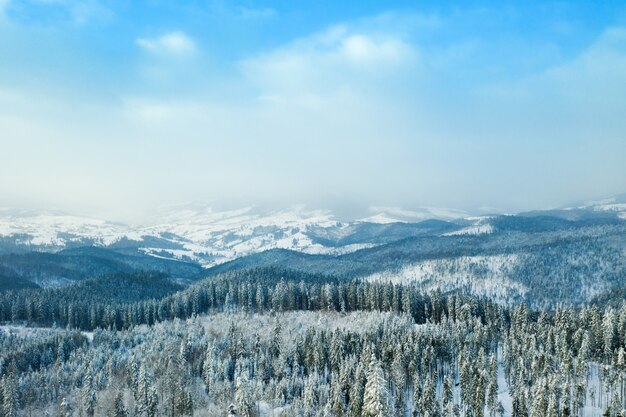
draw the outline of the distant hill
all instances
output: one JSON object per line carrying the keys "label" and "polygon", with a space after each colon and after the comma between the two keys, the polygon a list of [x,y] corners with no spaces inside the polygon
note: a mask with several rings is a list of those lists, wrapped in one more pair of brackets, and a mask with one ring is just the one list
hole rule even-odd
{"label": "distant hill", "polygon": [[88,247],[64,250],[56,253],[32,252],[0,255],[0,277],[4,277],[1,289],[10,289],[16,287],[59,286],[87,278],[121,273],[129,274],[145,271],[154,271],[164,273],[174,279],[193,279],[202,274],[203,268],[197,264],[167,259],[162,259],[137,252],[126,254],[103,248]]}
{"label": "distant hill", "polygon": [[522,213],[518,215],[495,215],[448,219],[433,219],[410,222],[393,219],[389,213],[364,221],[339,222],[328,212],[296,209],[260,214],[251,209],[216,213],[209,209],[196,207],[167,214],[159,225],[139,228],[52,213],[11,213],[0,219],[0,290],[68,285],[88,278],[118,274],[135,274],[148,271],[164,274],[172,281],[185,284],[203,277],[227,272],[271,268],[361,280],[386,280],[405,285],[418,285],[425,290],[463,291],[478,295],[496,297],[503,302],[524,300],[534,303],[586,303],[620,287],[625,277],[626,225],[622,203],[616,200],[580,207]]}

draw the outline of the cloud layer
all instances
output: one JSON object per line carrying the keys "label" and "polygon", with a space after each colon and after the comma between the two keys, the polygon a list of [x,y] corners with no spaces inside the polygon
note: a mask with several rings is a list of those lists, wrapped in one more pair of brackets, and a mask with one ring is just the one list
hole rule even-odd
{"label": "cloud layer", "polygon": [[183,55],[188,55],[193,54],[196,50],[195,42],[187,35],[180,31],[173,31],[154,38],[138,38],[135,43],[141,48],[151,53],[160,54]]}
{"label": "cloud layer", "polygon": [[[620,157],[626,153],[626,122],[621,111],[626,107],[626,24],[613,21],[588,33],[572,24],[566,28],[555,19],[551,34],[521,26],[517,36],[512,29],[524,18],[524,12],[505,9],[455,9],[446,13],[389,11],[362,17],[320,23],[314,30],[261,39],[265,33],[277,33],[291,20],[279,9],[190,10],[189,14],[175,19],[145,15],[151,23],[143,27],[128,23],[130,10],[110,12],[111,29],[75,18],[67,28],[32,25],[21,14],[25,10],[12,3],[4,6],[9,20],[0,26],[0,53],[14,57],[0,73],[0,141],[4,151],[0,166],[2,205],[51,205],[88,212],[103,210],[110,217],[135,216],[151,206],[189,200],[217,199],[235,204],[309,204],[317,206],[445,206],[469,210],[485,205],[511,211],[566,204],[570,201],[623,192],[626,187],[626,167]],[[232,19],[232,28],[220,28],[219,34],[230,39],[228,47],[203,24],[194,25],[195,16],[211,19],[211,12],[220,15],[215,24]],[[71,2],[56,2],[58,7],[72,8]],[[16,49],[9,42],[34,46]]]}

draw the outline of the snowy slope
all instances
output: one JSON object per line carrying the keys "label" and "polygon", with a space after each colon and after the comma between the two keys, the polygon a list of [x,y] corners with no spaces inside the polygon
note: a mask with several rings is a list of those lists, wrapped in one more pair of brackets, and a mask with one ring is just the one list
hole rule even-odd
{"label": "snowy slope", "polygon": [[108,246],[124,238],[140,241],[142,239],[141,234],[124,225],[91,218],[75,216],[53,211],[35,211],[4,209],[0,209],[0,236],[26,235],[17,239],[23,244],[36,246],[63,247],[72,242],[85,242],[90,241],[97,245]]}
{"label": "snowy slope", "polygon": [[330,229],[339,234],[349,224],[337,221],[329,211],[309,210],[299,206],[284,210],[267,212],[250,207],[235,210],[217,211],[207,206],[194,205],[162,210],[144,225],[133,226],[51,211],[35,211],[0,209],[0,238],[4,244],[10,243],[13,247],[49,251],[55,251],[74,246],[92,245],[105,247],[122,244],[126,247],[132,246],[144,253],[157,257],[192,260],[198,262],[207,267],[222,263],[239,257],[275,248],[289,249],[311,254],[341,254],[373,246],[369,244],[352,244],[339,247],[328,246],[312,241],[313,230]]}
{"label": "snowy slope", "polygon": [[433,219],[448,220],[453,220],[468,217],[468,213],[463,211],[445,208],[440,208],[428,207],[409,210],[396,207],[384,207],[372,206],[370,209],[371,215],[367,217],[358,220],[358,221],[365,222],[383,224],[398,222],[416,222]]}
{"label": "snowy slope", "polygon": [[[195,257],[206,265],[218,264],[245,255],[275,248],[291,249],[308,253],[333,253],[334,249],[313,242],[307,233],[313,228],[328,227],[341,227],[341,223],[337,222],[329,211],[308,211],[301,207],[294,207],[288,210],[266,213],[256,210],[252,207],[229,211],[215,211],[209,207],[198,207],[200,208],[178,210],[162,213],[157,224],[144,228],[143,233],[155,236],[163,236],[174,235],[173,240],[180,245],[182,251],[187,251],[187,255]],[[151,248],[146,249],[149,253]]]}
{"label": "snowy slope", "polygon": [[588,201],[571,205],[554,211],[560,212],[565,215],[566,219],[568,214],[576,216],[579,212],[591,214],[597,216],[608,216],[617,218],[622,220],[626,220],[626,194],[621,194],[594,201]]}
{"label": "snowy slope", "polygon": [[365,277],[367,281],[389,282],[402,285],[416,285],[428,292],[437,289],[444,291],[463,289],[475,295],[486,296],[498,302],[506,303],[525,294],[528,290],[525,286],[510,277],[512,272],[517,264],[523,261],[523,255],[514,254],[510,255],[474,256],[464,256],[455,258],[428,260],[412,264],[395,271],[386,271]]}
{"label": "snowy slope", "polygon": [[626,195],[618,195],[620,196],[615,196],[602,200],[591,202],[582,208],[593,210],[597,212],[611,212],[616,213],[618,217],[622,219],[626,219]]}
{"label": "snowy slope", "polygon": [[481,217],[470,217],[465,220],[469,221],[473,223],[461,229],[450,232],[444,234],[444,236],[476,235],[489,234],[494,232],[494,226],[489,222],[492,216],[485,216]]}

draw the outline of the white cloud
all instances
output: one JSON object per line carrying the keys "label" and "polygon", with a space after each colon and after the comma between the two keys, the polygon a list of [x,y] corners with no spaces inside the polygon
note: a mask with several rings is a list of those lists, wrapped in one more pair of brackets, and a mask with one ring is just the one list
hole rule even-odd
{"label": "white cloud", "polygon": [[411,47],[399,40],[394,38],[377,41],[366,35],[358,34],[343,39],[340,51],[343,56],[355,62],[400,62],[405,58],[411,54]]}
{"label": "white cloud", "polygon": [[336,25],[308,37],[296,40],[282,47],[241,61],[240,68],[245,78],[259,90],[259,97],[265,98],[271,97],[273,101],[292,101],[299,98],[307,97],[305,101],[317,100],[324,96],[346,91],[361,92],[375,85],[380,87],[403,71],[407,71],[417,64],[418,50],[398,34],[379,30],[369,31],[365,28],[355,29],[347,25]]}
{"label": "white cloud", "polygon": [[196,45],[193,39],[184,33],[179,31],[173,31],[156,38],[139,38],[136,40],[136,44],[143,49],[153,53],[161,55],[165,54],[167,55],[186,56],[194,54],[196,51]]}

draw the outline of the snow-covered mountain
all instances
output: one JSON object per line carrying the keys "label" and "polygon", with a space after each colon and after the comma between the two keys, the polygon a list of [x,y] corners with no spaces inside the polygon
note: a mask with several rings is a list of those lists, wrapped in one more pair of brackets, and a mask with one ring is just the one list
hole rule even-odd
{"label": "snow-covered mountain", "polygon": [[230,260],[244,255],[273,248],[284,248],[313,253],[324,253],[329,251],[321,245],[314,243],[307,234],[310,228],[342,227],[328,211],[307,211],[300,207],[269,213],[262,213],[251,207],[228,211],[215,211],[208,207],[194,206],[160,212],[149,224],[136,226],[110,222],[103,220],[71,215],[56,211],[0,210],[0,238],[14,246],[41,250],[56,251],[70,247],[90,245],[97,246],[135,246],[143,252],[160,257],[186,258],[198,261],[207,266]]}
{"label": "snow-covered mountain", "polygon": [[5,209],[0,209],[0,237],[14,237],[17,244],[54,249],[65,247],[74,244],[90,244],[107,246],[122,239],[141,240],[141,233],[123,224],[108,222],[103,220],[71,215],[57,211],[45,211]]}
{"label": "snow-covered mountain", "polygon": [[[234,210],[218,211],[206,205],[192,204],[160,210],[143,225],[130,225],[68,214],[56,211],[43,211],[0,209],[0,242],[5,249],[55,251],[78,246],[91,246],[135,248],[142,252],[156,257],[190,260],[209,267],[243,256],[276,248],[288,249],[310,254],[342,254],[374,246],[385,241],[376,238],[396,224],[436,217],[433,211],[404,211],[386,208],[374,211],[369,218],[350,221],[339,221],[329,210],[310,210],[300,205],[282,210],[270,211],[249,207]],[[452,211],[447,211],[447,219]]]}
{"label": "snow-covered mountain", "polygon": [[359,219],[359,221],[364,222],[383,224],[402,222],[407,223],[413,223],[432,219],[449,220],[454,220],[468,217],[470,215],[467,212],[453,209],[428,207],[409,210],[397,207],[384,207],[374,206],[369,208],[371,213],[369,216]]}
{"label": "snow-covered mountain", "polygon": [[626,220],[626,194],[621,194],[602,199],[591,201],[584,201],[575,203],[559,208],[521,213],[524,215],[542,215],[553,216],[572,221],[596,219],[604,218],[605,219],[609,218],[622,220]]}
{"label": "snow-covered mountain", "polygon": [[[209,266],[250,254],[276,248],[289,249],[312,254],[338,253],[357,249],[361,247],[339,248],[327,247],[312,240],[311,231],[329,228],[338,229],[345,228],[348,224],[337,221],[329,211],[317,210],[307,210],[303,207],[293,207],[289,209],[271,212],[267,212],[251,207],[227,211],[215,211],[209,207],[195,206],[160,213],[155,224],[142,228],[142,234],[168,238],[179,247],[165,250],[175,256],[187,256]],[[145,253],[156,254],[163,252],[160,247],[143,247]]]}
{"label": "snow-covered mountain", "polygon": [[607,212],[616,213],[618,217],[622,219],[626,219],[626,194],[620,194],[622,195],[613,196],[605,199],[589,202],[578,208],[581,208],[595,211],[596,212]]}
{"label": "snow-covered mountain", "polygon": [[[418,285],[425,290],[461,290],[493,298],[505,303],[528,298],[538,303],[553,300],[584,302],[611,293],[626,271],[626,221],[621,215],[619,201],[609,201],[582,208],[541,211],[511,215],[476,216],[452,219],[453,211],[438,211],[440,219],[422,220],[422,212],[385,208],[372,211],[369,217],[358,216],[358,220],[340,219],[328,210],[311,210],[301,206],[275,211],[252,207],[222,211],[200,204],[174,207],[159,211],[140,225],[130,225],[48,211],[0,210],[0,287],[11,288],[60,285],[93,276],[148,271],[164,273],[182,285],[209,274],[265,267]],[[437,217],[431,209],[429,217]]]}
{"label": "snow-covered mountain", "polygon": [[145,254],[158,258],[191,261],[206,267],[214,266],[245,256],[277,248],[317,255],[340,255],[412,237],[436,236],[455,237],[492,234],[500,231],[561,230],[569,228],[571,221],[587,220],[593,224],[594,219],[621,221],[626,220],[626,197],[620,196],[570,209],[531,212],[514,215],[471,216],[462,211],[447,209],[423,208],[409,210],[392,207],[371,207],[367,216],[358,216],[356,220],[340,219],[328,210],[313,210],[300,206],[274,211],[252,206],[233,210],[216,210],[205,204],[191,204],[158,210],[141,225],[131,225],[72,215],[56,211],[44,211],[0,209],[0,253],[13,253],[33,250],[52,252],[85,246],[94,246]]}

